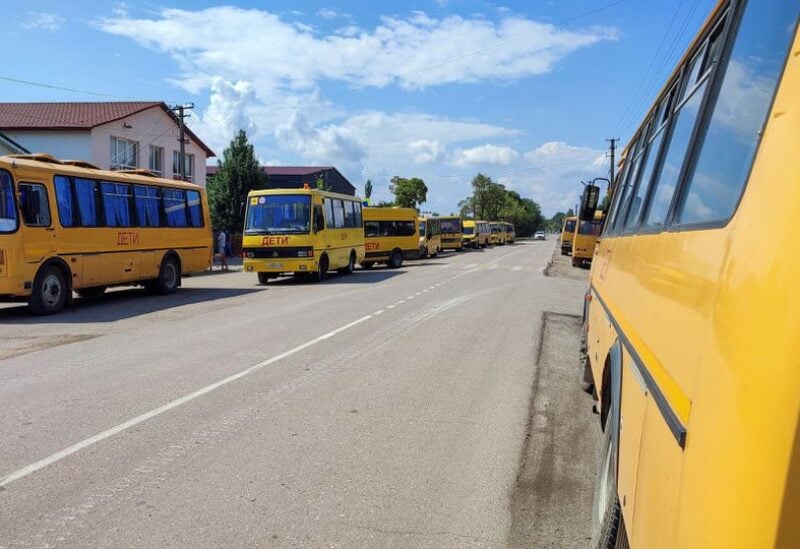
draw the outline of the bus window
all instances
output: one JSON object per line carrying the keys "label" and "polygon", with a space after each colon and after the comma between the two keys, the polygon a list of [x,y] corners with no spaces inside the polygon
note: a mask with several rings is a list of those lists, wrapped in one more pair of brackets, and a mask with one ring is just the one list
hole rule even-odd
{"label": "bus window", "polygon": [[132,218],[130,210],[130,200],[131,196],[130,185],[103,181],[101,187],[106,226],[111,227],[132,227]]}
{"label": "bus window", "polygon": [[[159,189],[155,187],[140,185],[134,185],[133,191],[135,208],[139,226],[142,227],[161,227],[160,219],[161,199]],[[62,218],[62,226],[64,223],[62,209],[62,201],[59,194],[59,214]],[[57,193],[60,186],[56,180]]]}
{"label": "bus window", "polygon": [[14,197],[14,190],[10,175],[5,171],[0,171],[0,232],[14,232],[17,228],[17,218]]}
{"label": "bus window", "polygon": [[49,206],[46,189],[43,185],[31,183],[20,183],[19,186],[22,212],[25,225],[29,226],[48,227],[51,223]]}
{"label": "bus window", "polygon": [[79,225],[83,227],[95,227],[99,226],[96,193],[96,181],[88,179],[78,178],[74,178],[74,190],[77,201],[80,221]]}
{"label": "bus window", "polygon": [[188,227],[185,191],[176,189],[163,189],[163,205],[167,226],[172,227]]}
{"label": "bus window", "polygon": [[311,200],[309,195],[281,195],[277,194],[253,197],[247,211],[247,217],[245,225],[245,235],[262,234],[305,234],[309,233],[310,223]]}
{"label": "bus window", "polygon": [[580,220],[578,227],[578,234],[585,235],[589,235],[598,236],[602,227],[602,221],[588,221]]}

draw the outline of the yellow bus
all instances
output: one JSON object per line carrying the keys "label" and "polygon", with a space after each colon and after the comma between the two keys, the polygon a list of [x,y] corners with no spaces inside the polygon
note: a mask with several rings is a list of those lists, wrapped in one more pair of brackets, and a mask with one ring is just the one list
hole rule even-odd
{"label": "yellow bus", "polygon": [[419,217],[419,249],[421,258],[432,257],[436,257],[441,250],[441,232],[438,218]]}
{"label": "yellow bus", "polygon": [[26,300],[32,313],[42,315],[57,313],[71,302],[73,291],[84,297],[97,297],[109,286],[140,284],[154,292],[168,295],[181,286],[181,276],[210,269],[212,254],[212,239],[205,190],[197,185],[158,178],[149,175],[100,170],[84,162],[58,160],[46,154],[0,156],[0,298],[7,300]]}
{"label": "yellow bus", "polygon": [[583,220],[579,219],[576,223],[575,231],[573,234],[571,254],[572,254],[572,267],[579,267],[591,265],[592,260],[601,230],[603,223],[603,219],[602,212],[598,210],[592,220]]}
{"label": "yellow bus", "polygon": [[561,242],[560,246],[562,255],[569,255],[572,251],[572,242],[576,228],[577,222],[577,217],[573,216],[565,218],[561,234]]}
{"label": "yellow bus", "polygon": [[489,222],[489,232],[490,230],[489,243],[491,245],[501,245],[500,227],[498,222]]}
{"label": "yellow bus", "polygon": [[505,243],[512,244],[515,242],[515,232],[514,225],[505,221],[503,224],[505,228]]}
{"label": "yellow bus", "polygon": [[800,2],[781,0],[719,2],[667,81],[630,142],[592,268],[586,308],[587,360],[584,380],[594,383],[605,441],[595,500],[595,547],[670,548],[792,548],[800,546],[800,292],[795,220],[800,218],[800,37],[797,33]]}
{"label": "yellow bus", "polygon": [[365,242],[365,258],[360,264],[364,269],[369,269],[376,263],[385,263],[390,268],[399,268],[402,264],[404,259],[420,259],[419,239],[417,230],[418,224],[418,215],[416,210],[412,208],[380,208],[364,207],[363,211]]}
{"label": "yellow bus", "polygon": [[439,217],[440,228],[441,232],[442,249],[451,249],[460,252],[463,248],[463,235],[462,218],[458,216],[451,216],[449,217]]}
{"label": "yellow bus", "polygon": [[491,233],[487,222],[478,220],[465,219],[462,223],[463,227],[463,246],[466,248],[482,248],[488,245]]}
{"label": "yellow bus", "polygon": [[243,241],[243,264],[245,272],[256,272],[259,283],[266,284],[269,279],[284,275],[294,275],[303,278],[310,278],[317,282],[326,278],[329,270],[336,270],[341,274],[351,274],[356,264],[364,260],[365,251],[361,201],[357,197],[312,189],[307,186],[296,189],[275,189],[252,191],[248,194]]}

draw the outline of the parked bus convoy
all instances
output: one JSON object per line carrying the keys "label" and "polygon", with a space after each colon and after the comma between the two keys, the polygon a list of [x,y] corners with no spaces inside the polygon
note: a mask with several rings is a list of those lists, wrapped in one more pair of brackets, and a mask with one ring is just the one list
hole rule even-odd
{"label": "parked bus convoy", "polygon": [[464,247],[477,249],[484,248],[490,244],[491,233],[488,221],[465,219],[463,223]]}
{"label": "parked bus convoy", "polygon": [[[103,171],[82,161],[62,161],[44,153],[0,157],[0,301],[25,300],[34,315],[59,313],[72,299],[73,292],[82,297],[97,297],[110,286],[141,285],[153,293],[170,294],[181,285],[181,277],[210,270],[213,250],[210,220],[205,188],[189,183],[158,178],[146,170]],[[448,247],[461,250],[462,241],[473,235],[461,233],[461,218],[423,218],[410,208],[368,208],[356,197],[307,188],[299,189],[276,189],[251,192],[247,197],[242,250],[244,271],[256,273],[260,284],[285,273],[322,281],[332,269],[349,275],[357,263],[367,269],[380,262],[397,269],[404,260],[435,256],[443,249],[441,223],[448,229]],[[475,222],[477,242],[488,243],[489,223]]]}
{"label": "parked bus convoy", "polygon": [[154,177],[148,172],[105,171],[80,161],[60,161],[46,154],[0,156],[0,298],[26,301],[34,314],[55,314],[71,301],[73,291],[84,297],[98,296],[109,286],[140,284],[154,293],[169,294],[181,286],[181,276],[208,270],[212,257],[211,230],[205,190],[197,185]]}
{"label": "parked bus convoy", "polygon": [[[800,546],[800,311],[799,261],[795,250],[794,221],[800,217],[800,164],[796,160],[800,145],[800,37],[797,32],[799,0],[719,1],[662,89],[624,152],[624,162],[613,187],[611,203],[590,276],[585,313],[586,351],[583,380],[596,394],[605,441],[595,501],[594,547],[671,548],[787,548]],[[583,204],[580,220],[594,221],[592,204]]]}

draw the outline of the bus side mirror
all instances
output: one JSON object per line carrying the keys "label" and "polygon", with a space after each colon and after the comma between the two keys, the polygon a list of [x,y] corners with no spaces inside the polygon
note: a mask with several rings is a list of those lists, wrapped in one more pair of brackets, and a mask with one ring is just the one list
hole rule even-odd
{"label": "bus side mirror", "polygon": [[581,205],[579,219],[585,221],[590,221],[594,220],[594,216],[599,203],[600,189],[597,185],[586,185],[584,188],[581,200]]}

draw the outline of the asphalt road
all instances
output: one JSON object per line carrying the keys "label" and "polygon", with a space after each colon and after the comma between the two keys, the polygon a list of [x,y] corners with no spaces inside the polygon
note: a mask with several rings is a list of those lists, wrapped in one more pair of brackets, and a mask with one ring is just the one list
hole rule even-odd
{"label": "asphalt road", "polygon": [[507,547],[511,541],[512,503],[529,425],[543,312],[579,315],[585,281],[542,276],[555,245],[553,240],[454,254],[423,262],[408,262],[400,270],[374,269],[313,284],[286,279],[259,287],[254,275],[237,272],[184,279],[184,287],[174,296],[150,297],[137,290],[114,290],[98,301],[77,300],[72,309],[54,318],[31,318],[22,306],[0,305],[0,547]]}

